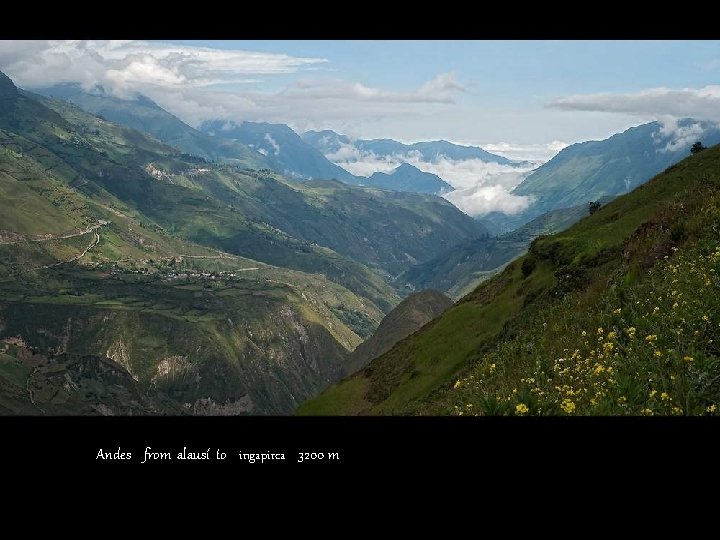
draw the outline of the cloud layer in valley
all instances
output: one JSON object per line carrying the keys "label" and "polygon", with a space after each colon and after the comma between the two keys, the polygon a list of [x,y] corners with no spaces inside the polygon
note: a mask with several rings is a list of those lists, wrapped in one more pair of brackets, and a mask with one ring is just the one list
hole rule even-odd
{"label": "cloud layer in valley", "polygon": [[495,143],[481,143],[480,146],[487,151],[493,153],[516,160],[541,161],[546,161],[550,159],[563,149],[569,145],[565,142],[559,141],[552,141],[548,143],[526,144],[518,144],[505,142]]}
{"label": "cloud layer in valley", "polygon": [[336,151],[325,156],[353,174],[360,176],[369,176],[376,172],[389,172],[403,163],[408,163],[423,171],[435,174],[450,184],[455,190],[442,196],[465,212],[474,216],[496,211],[511,214],[521,211],[527,207],[530,202],[528,198],[511,194],[511,190],[519,184],[539,163],[535,162],[519,167],[484,162],[478,159],[452,160],[443,156],[433,161],[425,161],[419,152],[410,152],[404,155],[378,156],[371,152],[362,152],[353,145],[344,144]]}

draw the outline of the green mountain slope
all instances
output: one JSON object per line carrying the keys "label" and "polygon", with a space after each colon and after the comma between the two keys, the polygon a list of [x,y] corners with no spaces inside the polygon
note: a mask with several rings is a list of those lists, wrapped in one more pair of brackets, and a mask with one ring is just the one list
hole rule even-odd
{"label": "green mountain slope", "polygon": [[220,120],[203,122],[200,129],[204,132],[217,137],[229,138],[256,150],[264,156],[270,168],[280,173],[299,180],[312,179],[338,180],[355,185],[359,179],[341,167],[331,162],[315,148],[307,143],[287,125],[258,122],[243,122],[239,124]]}
{"label": "green mountain slope", "polygon": [[[513,194],[531,197],[534,201],[526,213],[532,217],[549,210],[569,207],[594,201],[606,196],[615,196],[630,191],[688,155],[690,146],[696,139],[679,138],[673,133],[666,133],[657,121],[631,128],[602,141],[590,141],[572,145],[562,150],[559,154],[536,170],[514,189]],[[696,136],[708,146],[720,143],[720,130],[713,124],[686,119],[678,123],[678,129],[692,130],[697,132]]]}
{"label": "green mountain slope", "polygon": [[7,196],[0,222],[0,338],[21,338],[31,350],[44,354],[107,357],[122,365],[143,390],[159,390],[185,409],[200,413],[286,413],[343,375],[349,352],[373,332],[381,319],[400,299],[380,274],[397,274],[410,262],[431,256],[447,246],[482,233],[484,228],[438,197],[359,188],[335,182],[295,183],[267,170],[256,171],[207,163],[135,131],[93,116],[66,102],[18,92],[8,79],[0,89],[0,192]]}
{"label": "green mountain slope", "polygon": [[[389,309],[399,299],[377,274],[327,249],[294,238],[262,222],[251,222],[211,194],[215,184],[243,176],[231,169],[215,168],[136,132],[94,117],[64,102],[32,99],[17,93],[10,80],[0,80],[0,192],[3,196],[0,218],[0,339],[20,340],[31,352],[51,357],[58,356],[110,358],[127,371],[143,393],[159,391],[185,410],[200,413],[286,413],[342,375],[348,352],[373,332],[384,313],[371,298]],[[261,229],[267,248],[280,244],[305,255],[310,263],[365,291],[360,296],[322,275],[276,267],[212,248],[224,227],[233,234]],[[124,412],[151,411],[152,402],[138,407],[121,401],[121,395],[132,401],[133,391],[99,391],[106,384],[95,376],[96,390],[84,405],[74,399],[80,413],[103,405]],[[203,240],[203,234],[212,240],[203,245],[189,239]]]}
{"label": "green mountain slope", "polygon": [[[533,239],[543,234],[550,234],[561,231],[588,215],[590,209],[586,203],[575,207],[550,211],[536,218],[515,230],[497,237],[483,237],[465,242],[450,248],[445,252],[426,262],[413,266],[397,278],[398,284],[417,290],[434,288],[445,292],[457,300],[470,292],[482,282],[501,270],[503,266],[525,252]],[[606,204],[609,199],[603,199],[601,203]]]}
{"label": "green mountain slope", "polygon": [[[411,263],[428,259],[448,246],[484,233],[485,228],[439,197],[408,193],[403,194],[353,187],[337,182],[314,182],[295,183],[267,170],[251,171],[228,165],[212,166],[202,163],[185,163],[170,148],[159,145],[145,149],[152,141],[116,127],[109,129],[106,122],[86,114],[65,102],[41,98],[42,103],[58,112],[69,125],[67,129],[79,134],[83,141],[100,149],[115,161],[114,170],[104,171],[81,153],[93,149],[65,144],[59,149],[75,161],[83,160],[83,173],[90,181],[143,213],[171,233],[239,255],[308,272],[322,272],[352,289],[379,300],[379,295],[368,290],[382,287],[362,264],[370,265],[384,273],[397,274]],[[157,181],[131,174],[131,166],[152,170]],[[35,141],[45,141],[40,135]]]}
{"label": "green mountain slope", "polygon": [[404,163],[388,173],[376,172],[365,180],[361,184],[380,188],[411,192],[434,194],[439,195],[453,190],[452,186],[434,174],[422,171],[410,164]]}
{"label": "green mountain slope", "polygon": [[441,314],[453,304],[452,300],[440,292],[432,290],[426,290],[411,295],[406,298],[385,316],[376,330],[371,337],[362,343],[353,351],[345,364],[346,373],[350,374],[364,367],[373,359],[388,351],[393,345],[419,329],[427,323]]}
{"label": "green mountain slope", "polygon": [[717,347],[720,306],[720,244],[717,233],[720,226],[720,147],[715,147],[688,158],[561,233],[535,239],[527,255],[509,265],[502,273],[487,281],[417,333],[405,339],[359,373],[333,387],[303,407],[317,414],[529,414],[702,414],[717,411],[720,352]]}
{"label": "green mountain slope", "polygon": [[269,166],[267,160],[258,152],[241,143],[220,137],[213,137],[193,128],[160,107],[147,97],[139,96],[134,99],[119,99],[98,88],[95,93],[85,92],[80,86],[73,84],[64,84],[50,87],[32,89],[38,94],[71,102],[86,111],[121,125],[146,133],[167,144],[189,154],[211,160],[225,161],[250,168],[260,168]]}

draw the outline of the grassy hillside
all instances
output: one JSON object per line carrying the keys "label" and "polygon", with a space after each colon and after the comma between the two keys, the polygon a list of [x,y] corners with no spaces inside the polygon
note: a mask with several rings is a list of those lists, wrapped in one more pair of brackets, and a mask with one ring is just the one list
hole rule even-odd
{"label": "grassy hillside", "polygon": [[527,255],[510,264],[502,273],[487,281],[423,329],[398,344],[359,373],[326,391],[303,408],[320,414],[714,414],[720,397],[718,365],[720,241],[720,148],[715,147],[681,161],[646,184],[622,196],[564,232],[535,239]]}
{"label": "grassy hillside", "polygon": [[397,278],[398,285],[418,290],[434,288],[445,292],[455,299],[459,299],[473,290],[482,282],[496,274],[509,262],[526,252],[532,240],[541,235],[562,231],[588,214],[589,210],[587,203],[575,207],[555,210],[547,212],[513,231],[496,237],[482,237],[453,246],[431,260],[411,267]]}
{"label": "grassy hillside", "polygon": [[346,374],[351,374],[366,366],[370,361],[386,352],[396,343],[421,328],[430,321],[437,317],[452,305],[452,300],[438,291],[426,290],[411,295],[406,298],[384,317],[380,324],[371,337],[363,342],[353,351],[345,364]]}

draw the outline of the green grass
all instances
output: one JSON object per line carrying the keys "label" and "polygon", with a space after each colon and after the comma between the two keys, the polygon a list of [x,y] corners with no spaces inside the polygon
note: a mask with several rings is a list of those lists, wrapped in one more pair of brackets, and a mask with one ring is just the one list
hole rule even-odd
{"label": "green grass", "polygon": [[29,374],[29,370],[13,357],[5,353],[0,353],[0,376],[14,384],[20,386],[25,385],[27,378]]}
{"label": "green grass", "polygon": [[585,307],[581,295],[571,295],[562,303],[534,318],[527,331],[499,346],[496,352],[487,354],[465,375],[428,412],[459,414],[526,414],[555,414],[587,415],[594,414],[671,415],[716,413],[720,404],[720,294],[720,248],[715,241],[685,249],[658,263],[639,285],[620,285],[602,294],[594,310],[581,309],[582,317],[575,316],[579,306]]}

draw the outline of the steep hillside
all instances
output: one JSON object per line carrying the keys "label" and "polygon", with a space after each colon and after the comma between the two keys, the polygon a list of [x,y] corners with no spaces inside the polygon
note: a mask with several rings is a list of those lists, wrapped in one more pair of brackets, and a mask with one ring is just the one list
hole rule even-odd
{"label": "steep hillside", "polygon": [[411,295],[405,299],[388,314],[384,317],[377,329],[371,337],[362,343],[353,351],[345,364],[347,374],[351,374],[366,366],[370,361],[388,351],[393,345],[421,328],[430,321],[441,314],[453,304],[452,300],[440,292],[431,290],[425,290]]}
{"label": "steep hillside", "polygon": [[720,274],[720,147],[715,147],[688,158],[561,233],[535,239],[527,255],[509,265],[502,273],[487,281],[417,333],[405,339],[354,376],[333,387],[302,408],[317,414],[696,414],[716,413],[720,399],[719,349]]}
{"label": "steep hillside", "polygon": [[439,195],[453,190],[452,186],[434,174],[425,172],[418,169],[412,165],[404,163],[388,173],[376,172],[365,180],[360,181],[362,185],[407,192],[423,193]]}
{"label": "steep hillside", "polygon": [[162,414],[183,415],[189,412],[155,389],[145,389],[121,366],[106,358],[90,356],[78,356],[69,354],[47,355],[32,351],[15,340],[11,339],[0,343],[0,415],[153,415]]}
{"label": "steep hillside", "polygon": [[[414,262],[426,260],[449,246],[484,233],[485,229],[445,200],[437,197],[359,188],[336,182],[292,182],[267,170],[251,171],[228,165],[210,165],[202,162],[186,163],[169,148],[135,136],[128,130],[110,129],[100,120],[58,100],[44,100],[43,104],[55,110],[87,144],[95,145],[116,161],[115,168],[123,176],[120,183],[98,167],[93,158],[83,159],[84,175],[173,234],[235,254],[272,264],[310,272],[322,273],[383,305],[382,282],[362,265],[370,265],[382,273],[395,275]],[[154,179],[129,173],[132,165],[151,170]],[[76,163],[79,155],[93,150],[76,144],[71,157]],[[47,144],[40,135],[34,140]]]}
{"label": "steep hillside", "polygon": [[206,159],[223,161],[250,168],[261,168],[269,166],[267,160],[259,153],[243,144],[222,137],[212,137],[193,128],[162,108],[145,96],[137,96],[133,99],[120,99],[109,94],[99,87],[94,93],[84,91],[80,86],[73,84],[65,84],[51,87],[32,89],[38,94],[64,100],[74,104],[86,111],[121,125],[146,133],[165,143],[193,156],[198,156]]}
{"label": "steep hillside", "polygon": [[[0,217],[0,339],[8,339],[47,358],[69,354],[60,364],[78,366],[74,359],[89,356],[113,359],[139,386],[139,392],[160,391],[183,409],[199,413],[287,413],[341,375],[348,352],[373,332],[383,314],[372,298],[389,310],[399,299],[379,277],[358,263],[351,263],[330,250],[296,240],[262,222],[254,226],[264,232],[268,248],[285,241],[321,268],[334,268],[340,278],[367,292],[358,295],[323,276],[272,266],[188,241],[224,226],[237,234],[248,221],[212,195],[210,177],[219,183],[230,174],[130,130],[91,116],[64,102],[32,99],[17,92],[9,80],[0,80],[0,193],[3,202]],[[72,398],[80,413],[100,404],[120,412],[151,411],[152,402],[134,406],[134,392],[109,389],[92,359],[90,369],[98,403],[84,404]],[[42,387],[44,371],[32,372]],[[22,372],[22,366],[13,366],[9,377]],[[74,366],[67,375],[75,382]]]}
{"label": "steep hillside", "polygon": [[[549,211],[511,232],[495,237],[483,237],[451,247],[445,252],[426,262],[413,266],[397,278],[398,285],[417,290],[432,288],[444,291],[452,297],[458,299],[470,292],[480,283],[501,270],[503,266],[525,252],[534,238],[544,234],[550,234],[564,230],[589,214],[589,204],[582,204],[571,208]],[[601,204],[607,204],[610,198],[601,199]]]}
{"label": "steep hillside", "polygon": [[515,188],[513,194],[532,197],[534,202],[525,214],[532,217],[557,208],[565,208],[594,201],[606,196],[615,196],[630,191],[688,155],[690,146],[697,140],[702,140],[706,146],[720,144],[720,130],[714,125],[687,119],[680,122],[675,130],[665,130],[657,121],[628,129],[605,140],[580,143],[567,147],[551,160],[540,167]]}
{"label": "steep hillside", "polygon": [[344,169],[331,162],[315,148],[307,143],[288,126],[281,124],[276,124],[249,122],[243,122],[239,124],[219,120],[203,123],[200,129],[209,134],[238,141],[260,152],[266,159],[273,170],[297,179],[315,179],[338,180],[355,185],[358,179]]}

